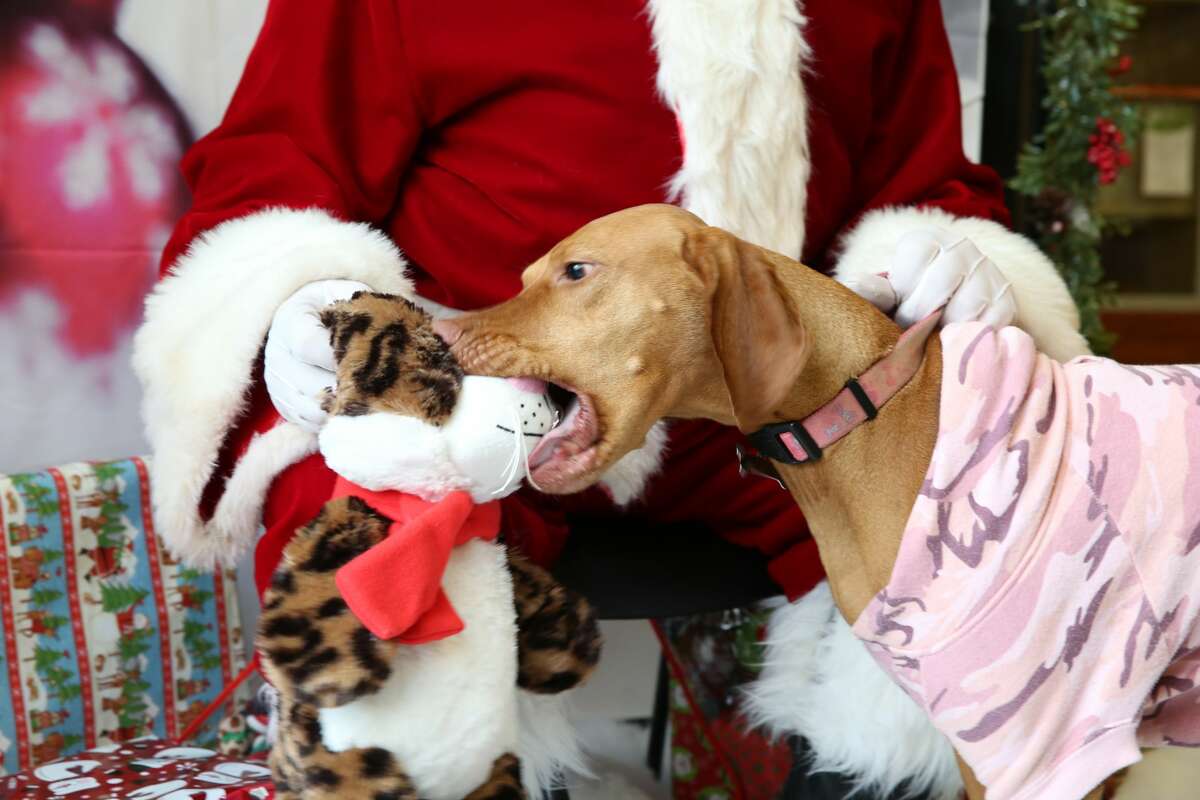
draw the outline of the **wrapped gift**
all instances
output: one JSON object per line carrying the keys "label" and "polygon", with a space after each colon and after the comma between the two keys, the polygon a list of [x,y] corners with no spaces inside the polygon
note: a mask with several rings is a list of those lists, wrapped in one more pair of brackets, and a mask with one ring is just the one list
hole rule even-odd
{"label": "wrapped gift", "polygon": [[274,796],[269,769],[261,759],[234,760],[205,748],[172,745],[160,739],[147,738],[118,744],[106,745],[43,764],[34,769],[0,778],[0,796],[17,800],[67,797],[73,800],[267,800]]}
{"label": "wrapped gift", "polygon": [[[245,658],[234,576],[230,572],[200,573],[177,562],[157,541],[150,511],[151,490],[146,463],[137,458],[105,463],[80,463],[28,474],[0,475],[0,624],[4,631],[0,658],[0,774],[15,773],[90,748],[152,736],[175,741],[241,671]],[[224,731],[217,731],[221,714],[213,714],[187,741],[215,748]],[[247,685],[233,699],[241,702],[253,689]]]}
{"label": "wrapped gift", "polygon": [[672,797],[676,800],[770,800],[779,796],[793,762],[790,747],[783,741],[772,741],[748,725],[741,714],[738,699],[742,690],[761,670],[763,636],[767,614],[762,609],[741,609],[660,621],[671,676],[670,697]]}

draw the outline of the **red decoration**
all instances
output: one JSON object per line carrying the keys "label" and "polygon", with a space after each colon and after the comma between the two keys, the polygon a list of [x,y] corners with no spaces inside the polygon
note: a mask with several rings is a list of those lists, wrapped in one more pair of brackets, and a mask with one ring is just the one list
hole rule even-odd
{"label": "red decoration", "polygon": [[57,332],[63,346],[76,357],[107,353],[141,317],[143,299],[152,279],[155,257],[169,233],[169,226],[186,208],[186,196],[176,165],[190,137],[180,112],[139,59],[108,29],[101,27],[111,2],[80,3],[86,13],[64,17],[17,17],[0,21],[0,36],[9,50],[0,71],[0,113],[8,126],[0,159],[0,220],[4,229],[4,247],[0,249],[0,309],[6,309],[30,290],[43,291],[56,301],[61,318]]}
{"label": "red decoration", "polygon": [[39,800],[67,795],[77,800],[111,800],[158,797],[168,794],[173,797],[200,797],[229,800],[268,800],[274,796],[269,769],[261,759],[231,760],[205,748],[177,746],[155,739],[140,740],[102,747],[43,764],[33,770],[0,778],[0,796],[17,800]]}
{"label": "red decoration", "polygon": [[1096,132],[1089,136],[1089,147],[1086,158],[1098,169],[1100,184],[1105,185],[1115,182],[1118,170],[1130,165],[1131,157],[1124,147],[1125,136],[1110,119],[1103,117],[1096,117]]}
{"label": "red decoration", "polygon": [[1108,71],[1110,76],[1115,77],[1126,73],[1131,69],[1133,61],[1132,57],[1127,54],[1123,54],[1118,58],[1114,64]]}
{"label": "red decoration", "polygon": [[[461,632],[464,626],[441,587],[443,575],[453,549],[475,538],[494,542],[500,530],[500,505],[495,502],[476,505],[468,493],[457,490],[435,504],[399,491],[373,492],[340,477],[334,489],[333,497],[357,497],[393,521],[385,539],[337,570],[336,584],[352,614],[379,639],[396,639],[407,644],[419,644],[447,638]],[[407,590],[399,596],[394,589],[400,584]]]}

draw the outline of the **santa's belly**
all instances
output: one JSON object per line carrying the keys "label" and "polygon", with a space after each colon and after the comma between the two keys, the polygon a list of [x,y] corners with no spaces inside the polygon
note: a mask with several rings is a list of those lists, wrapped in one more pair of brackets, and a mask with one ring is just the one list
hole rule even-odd
{"label": "santa's belly", "polygon": [[451,557],[441,585],[466,627],[460,634],[433,643],[402,647],[393,662],[393,672],[380,691],[340,707],[319,711],[325,746],[334,751],[366,747],[382,747],[394,753],[415,784],[420,796],[432,800],[460,800],[487,779],[496,756],[517,751],[516,629],[511,580],[502,546],[475,540],[456,549]]}

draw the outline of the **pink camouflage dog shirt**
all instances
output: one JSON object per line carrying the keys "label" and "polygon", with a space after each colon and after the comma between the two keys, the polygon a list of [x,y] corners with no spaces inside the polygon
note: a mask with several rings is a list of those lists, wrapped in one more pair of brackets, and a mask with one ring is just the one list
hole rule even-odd
{"label": "pink camouflage dog shirt", "polygon": [[905,530],[891,579],[853,624],[856,633],[888,673],[928,712],[988,790],[988,800],[1080,799],[1113,772],[1140,759],[1139,746],[1200,745],[1200,366],[1132,367],[1093,357],[1060,364],[1037,352],[1030,337],[1015,327],[996,330],[970,322],[942,330],[943,370],[939,430],[931,463]]}

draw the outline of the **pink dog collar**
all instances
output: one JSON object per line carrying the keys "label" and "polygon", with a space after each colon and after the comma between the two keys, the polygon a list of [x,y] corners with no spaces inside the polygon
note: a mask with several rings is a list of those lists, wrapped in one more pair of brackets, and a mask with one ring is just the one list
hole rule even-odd
{"label": "pink dog collar", "polygon": [[[876,416],[879,410],[915,375],[922,361],[927,340],[941,318],[943,309],[939,308],[904,332],[892,350],[857,378],[851,378],[843,389],[829,402],[802,420],[777,423],[766,426],[748,435],[748,440],[763,456],[782,463],[797,464],[819,460],[825,448],[844,437],[853,429]],[[745,472],[762,474],[762,465],[749,460],[751,456],[739,450],[738,456]],[[768,472],[768,477],[778,478]]]}

